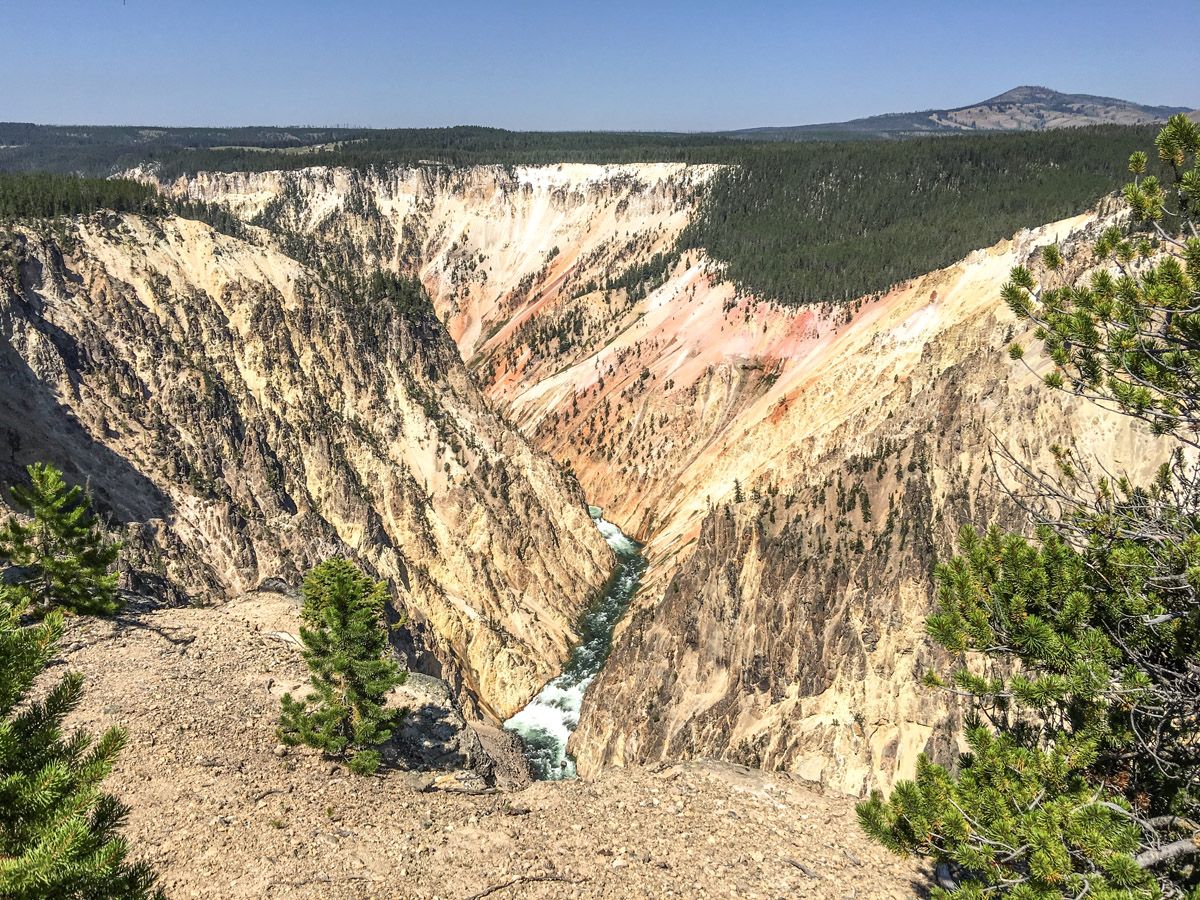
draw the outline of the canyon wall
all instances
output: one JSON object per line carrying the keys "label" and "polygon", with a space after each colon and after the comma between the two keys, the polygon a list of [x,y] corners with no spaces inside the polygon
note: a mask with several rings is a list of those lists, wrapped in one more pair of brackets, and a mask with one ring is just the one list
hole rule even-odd
{"label": "canyon wall", "polygon": [[[361,271],[377,266],[421,277],[464,358],[477,363],[500,350],[527,344],[553,352],[549,365],[560,366],[576,346],[582,352],[604,341],[606,334],[575,329],[572,340],[550,348],[548,336],[565,300],[587,300],[590,309],[599,298],[596,283],[625,273],[657,253],[667,253],[691,217],[717,167],[662,163],[606,166],[573,164],[537,167],[428,168],[366,171],[318,167],[290,172],[242,173],[203,173],[161,186],[174,195],[227,205],[236,214],[281,235],[281,245],[291,254],[328,267]],[[594,310],[585,318],[599,325]]]}
{"label": "canyon wall", "polygon": [[1044,465],[1051,445],[1074,434],[1083,452],[1140,471],[1155,458],[1151,441],[1122,420],[1048,391],[1002,351],[1020,332],[998,296],[1009,269],[1047,242],[1063,241],[1078,270],[1089,265],[1086,247],[1098,224],[1090,214],[1024,233],[950,267],[850,305],[782,308],[739,291],[703,252],[671,253],[676,237],[694,212],[714,169],[660,166],[588,166],[355,173],[343,170],[199,176],[170,187],[193,198],[223,202],[271,231],[292,252],[360,269],[378,266],[418,275],[487,393],[532,441],[575,472],[590,501],[646,544],[650,568],[603,673],[589,690],[571,747],[585,776],[608,765],[693,756],[716,756],[797,773],[854,794],[911,772],[918,751],[952,756],[957,710],[919,685],[921,674],[939,661],[922,628],[933,603],[932,566],[953,549],[956,531],[964,523],[1025,524],[991,473],[989,451],[1000,444]]}
{"label": "canyon wall", "polygon": [[[1161,455],[1153,440],[1121,418],[1042,387],[1036,373],[1046,367],[1036,352],[1028,354],[1034,373],[1009,360],[1003,349],[1014,337],[1030,344],[998,297],[1009,270],[1055,237],[1081,243],[1095,228],[1088,216],[1030,232],[864,303],[843,320],[748,303],[734,312],[743,342],[763,341],[751,355],[773,375],[744,398],[737,420],[672,478],[672,501],[656,510],[661,525],[650,537],[649,554],[660,564],[594,687],[572,746],[584,775],[610,764],[699,755],[788,770],[854,794],[910,775],[921,750],[947,761],[956,751],[957,712],[943,695],[921,687],[922,674],[942,662],[922,626],[935,601],[930,575],[935,561],[953,552],[957,530],[964,524],[1028,527],[996,479],[991,453],[1002,445],[1037,467],[1050,467],[1052,445],[1074,436],[1083,455],[1144,477]],[[651,365],[647,399],[672,370]],[[800,323],[809,330],[782,353],[778,342]]]}
{"label": "canyon wall", "polygon": [[390,584],[414,665],[445,677],[475,714],[504,718],[520,708],[560,666],[576,637],[575,624],[584,605],[605,582],[614,560],[590,519],[579,486],[491,409],[428,304],[333,291],[301,263],[271,248],[219,234],[197,221],[100,214],[51,227],[19,228],[5,239],[0,305],[0,481],[14,484],[28,461],[48,458],[93,492],[98,508],[124,533],[127,586],[145,593],[213,601],[264,587],[294,589],[306,568],[330,555],[353,555]]}

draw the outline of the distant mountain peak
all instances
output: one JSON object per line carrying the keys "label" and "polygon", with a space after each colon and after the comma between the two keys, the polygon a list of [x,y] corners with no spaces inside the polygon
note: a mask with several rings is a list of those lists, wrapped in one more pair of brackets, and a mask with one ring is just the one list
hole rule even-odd
{"label": "distant mountain peak", "polygon": [[986,104],[997,103],[1023,103],[1052,101],[1065,96],[1063,93],[1047,87],[1038,85],[1020,85],[985,101]]}
{"label": "distant mountain peak", "polygon": [[727,133],[732,136],[760,140],[792,140],[839,136],[896,137],[919,134],[983,131],[1037,131],[1097,124],[1140,125],[1163,121],[1172,114],[1189,111],[1190,107],[1148,106],[1121,99],[1085,94],[1068,94],[1040,85],[1020,85],[981,102],[954,108],[879,115],[842,122],[787,127],[746,129]]}

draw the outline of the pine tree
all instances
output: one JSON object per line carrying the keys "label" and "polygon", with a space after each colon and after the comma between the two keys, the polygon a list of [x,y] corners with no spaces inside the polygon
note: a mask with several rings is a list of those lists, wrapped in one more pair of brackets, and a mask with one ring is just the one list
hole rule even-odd
{"label": "pine tree", "polygon": [[301,636],[313,690],[302,703],[287,695],[283,698],[279,735],[289,745],[305,744],[321,750],[330,757],[348,758],[350,770],[362,775],[376,771],[381,759],[376,747],[389,739],[398,714],[383,707],[387,692],[404,681],[406,675],[386,654],[388,640],[382,617],[385,599],[384,584],[372,581],[346,559],[331,559],[313,568],[304,580]]}
{"label": "pine tree", "polygon": [[31,516],[27,524],[12,516],[0,529],[0,563],[10,565],[9,583],[0,589],[8,602],[26,607],[35,615],[42,615],[57,605],[75,613],[111,615],[120,608],[116,572],[112,571],[119,552],[119,544],[107,541],[91,512],[90,503],[80,487],[67,485],[60,470],[47,463],[36,463],[27,467],[31,482],[28,488],[18,486],[12,489],[14,501]]}
{"label": "pine tree", "polygon": [[39,624],[21,625],[22,607],[0,601],[0,895],[11,900],[85,900],[161,898],[153,871],[145,864],[126,863],[127,843],[117,832],[126,817],[127,808],[99,789],[126,740],[120,729],[110,729],[95,742],[82,730],[63,737],[63,718],[75,708],[82,695],[82,677],[77,673],[66,673],[40,702],[27,699],[34,680],[56,653],[63,630],[62,613],[51,610]]}
{"label": "pine tree", "polygon": [[[949,687],[971,703],[964,754],[955,772],[921,759],[915,781],[899,783],[887,801],[877,792],[858,809],[861,824],[872,837],[896,852],[927,855],[938,861],[938,895],[975,898],[998,893],[1024,898],[1200,896],[1200,467],[1193,451],[1200,446],[1200,219],[1200,127],[1176,115],[1156,139],[1165,181],[1147,173],[1148,156],[1136,152],[1129,161],[1135,179],[1124,191],[1135,224],[1106,229],[1093,249],[1102,266],[1084,283],[1057,283],[1064,261],[1057,246],[1043,249],[1041,285],[1028,268],[1015,268],[1002,296],[1012,310],[1032,324],[1055,368],[1043,381],[1134,417],[1178,443],[1150,485],[1134,486],[1127,478],[1094,474],[1077,450],[1055,447],[1056,470],[1047,474],[1025,467],[1025,504],[1038,522],[1035,541],[995,530],[961,532],[959,556],[938,567],[939,605],[927,631],[958,660],[950,677],[929,676],[930,685]],[[1024,349],[1014,344],[1010,357],[1022,361]]]}

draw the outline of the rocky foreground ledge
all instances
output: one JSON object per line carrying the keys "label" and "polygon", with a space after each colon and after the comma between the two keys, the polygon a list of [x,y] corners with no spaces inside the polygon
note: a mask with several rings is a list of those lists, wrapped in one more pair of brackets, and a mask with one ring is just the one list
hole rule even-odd
{"label": "rocky foreground ledge", "polygon": [[[505,760],[504,737],[482,728],[477,734],[425,703],[424,737],[409,729],[403,766],[376,778],[358,778],[306,751],[283,750],[274,737],[279,694],[300,684],[304,668],[297,648],[284,637],[295,608],[285,599],[260,597],[219,607],[130,612],[115,621],[80,619],[72,622],[53,678],[67,665],[86,674],[85,700],[71,722],[96,731],[115,723],[127,728],[131,740],[108,786],[133,808],[126,832],[136,853],[153,861],[171,898],[204,897],[415,898],[612,897],[908,897],[919,891],[925,877],[916,865],[893,858],[860,835],[850,798],[823,795],[787,777],[706,761],[644,769],[609,770],[596,780],[533,784],[516,791],[522,779]],[[412,689],[436,697],[436,689],[419,681]]]}

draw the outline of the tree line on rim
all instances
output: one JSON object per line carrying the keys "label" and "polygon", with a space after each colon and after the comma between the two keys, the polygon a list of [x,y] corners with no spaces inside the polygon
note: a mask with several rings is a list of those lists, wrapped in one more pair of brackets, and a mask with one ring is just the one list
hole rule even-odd
{"label": "tree line on rim", "polygon": [[223,206],[197,201],[167,198],[154,185],[126,178],[99,178],[47,172],[10,173],[0,172],[0,223],[22,220],[70,217],[104,211],[155,216],[172,214],[205,222],[217,230],[235,237],[245,237],[245,225]]}
{"label": "tree line on rim", "polygon": [[[1057,131],[830,142],[752,142],[701,135],[516,132],[479,128],[413,129],[368,133],[300,154],[292,147],[230,147],[118,144],[126,155],[99,166],[82,157],[69,165],[53,155],[54,142],[32,144],[22,165],[0,158],[0,169],[19,170],[39,166],[106,175],[148,164],[163,181],[200,171],[274,171],[319,166],[342,166],[362,170],[405,167],[587,163],[673,162],[724,166],[708,185],[694,189],[701,209],[672,252],[704,248],[745,293],[781,303],[840,302],[884,290],[897,283],[950,264],[1019,230],[1073,215],[1120,186],[1124,178],[1123,158],[1154,135],[1150,126],[1095,126]],[[27,215],[76,214],[106,205],[101,200],[43,205],[32,182],[5,181],[30,175],[0,176],[0,220],[16,204]],[[228,231],[234,217],[204,203],[177,210]],[[130,210],[159,201],[119,191],[111,202]],[[68,154],[101,152],[102,143],[58,148]],[[55,194],[71,191],[52,181],[46,187]]]}

